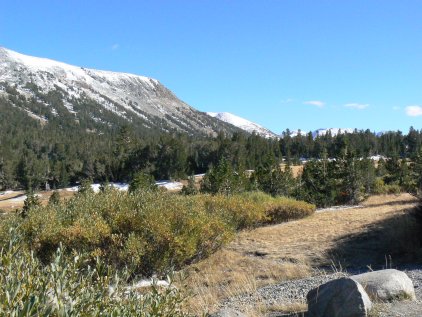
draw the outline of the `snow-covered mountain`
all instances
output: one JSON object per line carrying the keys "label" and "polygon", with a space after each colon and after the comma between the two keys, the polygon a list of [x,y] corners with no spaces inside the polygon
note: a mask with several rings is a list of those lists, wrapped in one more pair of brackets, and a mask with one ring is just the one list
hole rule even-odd
{"label": "snow-covered mountain", "polygon": [[250,133],[254,132],[264,137],[269,138],[276,138],[280,136],[265,128],[260,125],[243,118],[227,112],[207,112],[208,115],[230,124]]}
{"label": "snow-covered mountain", "polygon": [[300,135],[302,136],[306,136],[309,132],[310,131],[296,130],[292,130],[294,131],[290,131],[289,136],[291,137],[295,137]]}
{"label": "snow-covered mountain", "polygon": [[[355,129],[349,128],[321,128],[311,132],[314,139],[318,137],[319,136],[323,136],[329,133],[333,136],[336,136],[340,134],[351,133],[353,133]],[[295,137],[299,135],[306,136],[309,132],[310,131],[297,130],[293,130],[295,131],[290,131],[290,137]]]}
{"label": "snow-covered mountain", "polygon": [[[233,131],[233,127],[196,110],[176,97],[172,92],[155,79],[131,74],[97,70],[74,66],[48,59],[24,55],[5,48],[0,47],[0,96],[17,96],[10,99],[11,105],[46,124],[51,116],[71,115],[75,121],[90,119],[105,126],[112,126],[117,117],[137,126],[147,129],[157,128],[166,131],[182,131],[191,134],[198,133],[210,135],[222,130],[228,130]],[[31,100],[42,106],[28,107]]]}
{"label": "snow-covered mountain", "polygon": [[349,133],[353,133],[355,129],[349,128],[329,128],[327,129],[318,129],[312,132],[313,138],[315,138],[319,136],[323,136],[329,133],[333,136],[335,136],[341,134]]}

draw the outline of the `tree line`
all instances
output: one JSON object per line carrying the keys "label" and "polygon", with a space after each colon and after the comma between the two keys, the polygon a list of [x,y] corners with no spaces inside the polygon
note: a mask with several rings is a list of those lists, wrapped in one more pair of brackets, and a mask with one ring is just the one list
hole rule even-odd
{"label": "tree line", "polygon": [[[397,194],[401,192],[407,192],[415,194],[419,194],[422,189],[422,150],[411,160],[395,157],[375,161],[368,158],[361,158],[351,154],[333,159],[324,158],[310,160],[303,167],[303,171],[294,177],[290,164],[282,166],[277,162],[270,158],[254,171],[248,171],[239,167],[234,167],[224,158],[206,173],[201,183],[200,191],[204,193],[232,195],[248,191],[262,191],[275,197],[280,196],[290,197],[312,203],[319,207],[326,207],[344,204],[356,204],[372,194]],[[181,192],[189,195],[198,193],[190,180],[188,184]]]}
{"label": "tree line", "polygon": [[422,143],[422,132],[411,128],[406,136],[400,132],[388,132],[378,136],[368,130],[336,135],[328,134],[314,138],[310,134],[291,137],[288,130],[281,139],[267,139],[255,134],[235,132],[228,134],[222,132],[213,137],[175,133],[163,133],[156,130],[138,130],[123,124],[104,130],[97,130],[71,118],[49,117],[47,123],[40,122],[17,110],[7,99],[0,99],[0,190],[13,189],[32,189],[59,188],[80,183],[83,179],[89,179],[95,182],[130,182],[136,173],[141,172],[151,175],[156,179],[181,179],[193,174],[205,173],[224,159],[235,169],[256,170],[263,170],[272,162],[278,163],[299,164],[301,158],[322,160],[347,157],[364,158],[374,155],[382,155],[397,161],[408,159],[412,161],[417,157]]}

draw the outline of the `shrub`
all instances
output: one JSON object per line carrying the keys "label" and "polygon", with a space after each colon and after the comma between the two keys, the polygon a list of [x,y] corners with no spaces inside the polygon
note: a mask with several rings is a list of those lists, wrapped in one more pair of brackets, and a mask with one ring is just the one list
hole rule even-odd
{"label": "shrub", "polygon": [[264,223],[276,223],[300,218],[312,214],[315,206],[285,198],[275,198],[259,192],[232,196],[218,195],[201,195],[187,196],[158,191],[145,191],[139,190],[129,193],[121,192],[113,188],[97,194],[86,192],[58,205],[39,206],[30,210],[26,218],[17,220],[24,239],[37,256],[46,264],[51,258],[60,243],[73,252],[83,252],[91,257],[91,262],[98,256],[107,263],[122,267],[130,263],[136,268],[136,272],[148,275],[155,273],[162,274],[207,256],[218,249],[232,238],[237,229],[251,228]]}
{"label": "shrub", "polygon": [[161,290],[153,283],[151,291],[141,296],[134,288],[125,286],[129,276],[128,271],[114,272],[112,268],[104,265],[97,259],[93,266],[87,266],[85,257],[82,253],[72,257],[66,256],[62,248],[57,249],[53,257],[52,262],[44,267],[33,254],[22,247],[22,243],[12,231],[12,236],[7,247],[3,248],[0,253],[0,282],[2,286],[0,290],[0,316],[139,316],[143,317],[156,316],[186,316],[181,309],[181,305],[184,299],[176,288],[170,287]]}
{"label": "shrub", "polygon": [[254,227],[264,223],[278,223],[306,217],[314,213],[316,206],[308,203],[284,197],[273,197],[258,190],[253,192],[246,192],[240,195],[226,196],[223,195],[209,196],[206,199],[207,210],[212,213],[217,214],[237,230]]}
{"label": "shrub", "polygon": [[314,213],[316,208],[315,205],[310,204],[305,202],[283,197],[278,197],[271,201],[266,204],[266,214],[268,218],[268,223],[278,223],[293,220],[300,219],[309,216]]}
{"label": "shrub", "polygon": [[266,222],[266,213],[265,206],[262,204],[257,202],[245,195],[235,195],[231,196],[219,195],[214,196],[209,196],[205,197],[205,201],[206,207],[209,213],[217,215],[236,230],[253,227],[261,223]]}
{"label": "shrub", "polygon": [[279,223],[302,218],[306,217],[314,213],[316,208],[315,205],[289,198],[285,197],[274,197],[259,191],[244,193],[243,196],[249,199],[262,206],[265,210],[265,219],[264,217],[266,223]]}
{"label": "shrub", "polygon": [[130,194],[112,190],[101,193],[87,193],[79,195],[60,205],[41,207],[31,210],[21,226],[24,237],[29,244],[44,261],[50,257],[60,242],[71,249],[88,253],[93,257],[100,256],[108,262],[123,266],[129,262],[136,264],[138,271],[147,274],[168,272],[172,267],[178,267],[207,255],[214,251],[231,238],[233,230],[223,219],[207,212],[203,201],[187,196],[181,196],[158,191],[137,191]]}
{"label": "shrub", "polygon": [[383,180],[380,178],[379,178],[375,180],[373,192],[375,194],[381,195],[384,194],[398,194],[402,192],[402,187],[397,184],[385,184]]}

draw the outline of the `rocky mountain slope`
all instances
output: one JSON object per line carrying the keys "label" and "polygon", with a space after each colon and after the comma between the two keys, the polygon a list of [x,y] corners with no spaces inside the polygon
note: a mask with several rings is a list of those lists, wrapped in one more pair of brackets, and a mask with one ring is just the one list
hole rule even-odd
{"label": "rocky mountain slope", "polygon": [[144,130],[157,129],[164,131],[178,131],[193,134],[212,135],[221,130],[229,132],[236,131],[236,128],[196,110],[176,97],[172,92],[155,79],[131,74],[97,70],[74,66],[48,59],[24,55],[5,48],[0,48],[0,96],[8,98],[11,106],[18,108],[24,113],[46,124],[53,117],[64,117],[72,119],[84,125],[91,130],[99,130],[114,126],[118,123],[129,123],[136,129]]}
{"label": "rocky mountain slope", "polygon": [[250,133],[254,132],[264,137],[269,138],[274,138],[278,137],[277,135],[268,129],[263,127],[260,125],[230,113],[226,112],[207,112],[208,115],[235,126],[241,129]]}

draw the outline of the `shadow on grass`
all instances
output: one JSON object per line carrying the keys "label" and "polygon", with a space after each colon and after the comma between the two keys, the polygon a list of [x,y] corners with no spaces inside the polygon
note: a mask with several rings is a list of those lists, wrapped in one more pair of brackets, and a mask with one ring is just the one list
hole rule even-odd
{"label": "shadow on grass", "polygon": [[421,243],[422,239],[422,207],[408,210],[401,214],[393,216],[368,226],[364,232],[342,236],[335,242],[335,247],[329,250],[328,254],[336,267],[356,269],[375,269],[392,268],[404,264],[417,263],[422,260]]}
{"label": "shadow on grass", "polygon": [[367,204],[364,205],[365,208],[374,208],[384,206],[397,206],[408,205],[413,202],[407,200],[402,200],[398,201],[382,202],[379,203]]}

